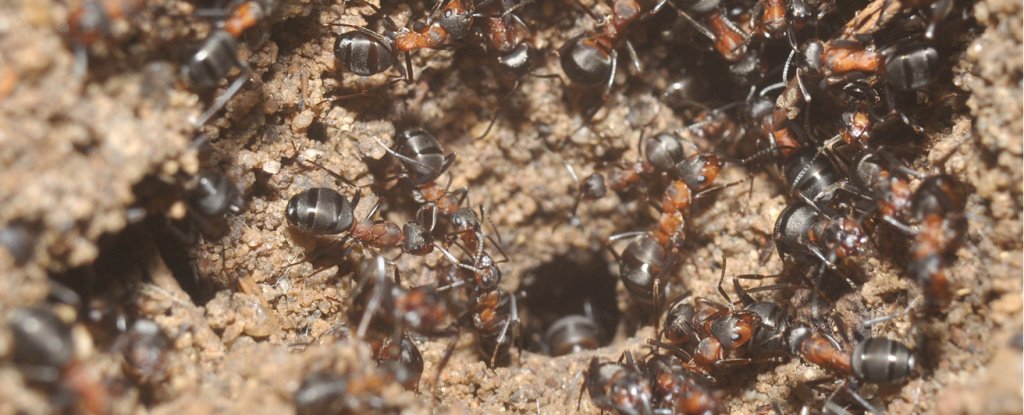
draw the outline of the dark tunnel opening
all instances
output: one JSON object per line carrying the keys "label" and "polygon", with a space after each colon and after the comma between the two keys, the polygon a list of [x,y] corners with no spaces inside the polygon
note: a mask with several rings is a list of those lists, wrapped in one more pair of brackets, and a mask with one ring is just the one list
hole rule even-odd
{"label": "dark tunnel opening", "polygon": [[555,356],[604,346],[610,343],[614,337],[620,321],[620,313],[617,307],[616,296],[617,279],[610,273],[607,261],[597,253],[578,251],[559,256],[548,262],[525,272],[518,291],[520,297],[523,347],[528,351]]}

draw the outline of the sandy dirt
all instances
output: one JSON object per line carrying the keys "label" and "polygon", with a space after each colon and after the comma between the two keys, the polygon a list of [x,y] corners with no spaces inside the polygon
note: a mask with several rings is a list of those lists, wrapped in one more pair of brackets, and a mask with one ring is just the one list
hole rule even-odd
{"label": "sandy dirt", "polygon": [[[618,268],[605,242],[609,235],[650,226],[656,215],[639,196],[614,194],[580,204],[578,227],[569,221],[574,185],[564,162],[584,176],[636,158],[637,135],[682,127],[694,122],[655,93],[676,78],[671,42],[688,42],[684,24],[658,18],[638,42],[644,73],[622,64],[613,89],[589,125],[579,107],[599,99],[549,78],[529,77],[505,100],[513,83],[502,81],[486,58],[463,50],[428,51],[414,55],[417,81],[342,99],[388,82],[384,74],[368,78],[336,74],[333,45],[342,24],[378,26],[371,8],[319,0],[280,1],[273,14],[243,37],[240,54],[255,70],[250,81],[219,116],[198,130],[190,123],[212,98],[191,93],[177,77],[178,67],[209,32],[217,19],[199,16],[208,2],[152,0],[136,15],[115,24],[112,36],[89,48],[89,71],[78,75],[72,45],[60,36],[69,5],[51,0],[0,1],[0,243],[0,320],[6,321],[16,308],[44,302],[51,279],[72,287],[93,306],[102,303],[130,318],[152,318],[172,341],[157,377],[143,380],[124,373],[115,327],[97,323],[78,333],[77,367],[102,391],[111,413],[294,413],[294,394],[307,374],[328,370],[367,380],[379,375],[366,345],[347,335],[354,263],[369,252],[355,246],[349,253],[289,228],[283,213],[290,196],[311,187],[331,187],[351,196],[355,191],[307,162],[316,162],[362,186],[361,218],[378,199],[385,219],[405,224],[416,212],[407,186],[390,178],[400,169],[383,151],[397,129],[416,124],[434,133],[455,159],[452,188],[468,188],[471,205],[485,207],[508,257],[501,286],[513,292],[526,277],[556,279],[564,276],[543,274],[544,266],[577,257],[600,265],[587,271],[617,277]],[[930,111],[918,117],[928,137],[910,146],[909,165],[924,173],[951,173],[972,185],[967,242],[949,271],[957,295],[943,318],[915,314],[876,326],[873,333],[902,340],[918,353],[919,369],[905,385],[863,392],[892,413],[993,414],[1022,413],[1022,146],[1022,11],[1019,1],[985,0],[965,7],[972,16],[946,60],[940,83],[929,88]],[[381,397],[389,409],[405,413],[600,413],[586,396],[576,408],[584,370],[592,357],[614,360],[626,350],[639,352],[655,330],[638,316],[620,283],[615,301],[623,316],[610,346],[555,358],[526,350],[508,367],[489,369],[476,352],[473,336],[464,332],[437,385],[432,382],[448,338],[415,337],[427,365],[418,392],[406,391],[395,383],[367,387],[365,394]],[[691,218],[692,232],[668,288],[713,298],[724,256],[728,275],[779,273],[783,265],[775,253],[761,260],[787,196],[769,168],[728,165],[719,181],[743,183],[720,191]],[[895,235],[881,234],[898,242],[873,248],[859,265],[864,284],[836,299],[836,313],[851,327],[864,319],[900,312],[922,292],[906,272],[906,245]],[[720,385],[729,413],[770,413],[773,401],[790,414],[824,399],[804,385],[831,375],[794,358],[781,365],[744,369]],[[185,197],[203,168],[224,171],[242,190],[247,205],[241,214],[228,217],[224,234],[198,237]],[[30,385],[11,359],[13,335],[0,328],[0,414],[56,412],[61,401],[44,389]],[[594,24],[568,3],[549,1],[527,7],[536,48],[550,51]],[[436,253],[423,258],[405,255],[396,260],[406,285],[431,283],[445,259]],[[426,3],[383,4],[399,26],[430,12]],[[744,95],[714,96],[715,80],[708,80],[709,105],[723,105]],[[752,153],[753,143],[715,145],[734,156]],[[533,72],[561,74],[553,52]],[[808,314],[806,294],[792,298],[798,314]],[[500,112],[493,131],[481,136],[495,111]],[[596,12],[607,13],[609,5],[598,2]]]}

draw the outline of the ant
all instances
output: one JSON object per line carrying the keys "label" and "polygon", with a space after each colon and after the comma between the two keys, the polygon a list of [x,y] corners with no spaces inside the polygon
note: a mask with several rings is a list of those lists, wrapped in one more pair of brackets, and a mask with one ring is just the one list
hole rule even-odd
{"label": "ant", "polygon": [[108,413],[111,403],[110,392],[77,352],[87,346],[78,343],[72,334],[78,319],[76,307],[81,303],[79,297],[70,289],[52,286],[50,295],[70,304],[55,302],[13,310],[7,323],[13,342],[10,353],[11,359],[26,381],[47,390],[54,406],[77,412],[96,414]]}
{"label": "ant", "polygon": [[964,212],[968,196],[971,192],[970,186],[951,176],[942,174],[926,178],[914,193],[911,202],[913,213],[919,228],[910,247],[911,257],[908,269],[925,291],[925,298],[927,309],[934,311],[945,308],[950,302],[952,295],[948,278],[944,269],[955,260],[955,253],[964,242],[967,230],[967,220]]}
{"label": "ant", "polygon": [[450,331],[441,326],[449,314],[444,299],[436,287],[428,286],[405,288],[401,286],[397,273],[394,280],[387,278],[387,262],[385,258],[378,255],[360,262],[357,272],[359,282],[354,299],[354,305],[350,313],[354,317],[358,316],[357,337],[364,338],[370,325],[373,321],[395,330],[395,341],[399,343],[402,330],[409,330],[423,335],[446,334]]}
{"label": "ant", "polygon": [[113,34],[114,24],[131,18],[141,11],[144,5],[144,0],[78,0],[69,8],[67,21],[62,31],[71,44],[76,60],[74,71],[75,75],[84,75],[88,65],[88,48],[105,38],[109,37]]}
{"label": "ant", "polygon": [[703,379],[684,367],[676,356],[651,353],[643,362],[642,369],[649,379],[652,389],[652,401],[653,413],[667,413],[687,415],[713,415],[726,413],[724,405],[719,397],[706,384]]}
{"label": "ant", "polygon": [[630,42],[623,38],[634,22],[645,20],[655,15],[669,0],[660,0],[652,7],[648,8],[641,4],[641,0],[613,0],[612,14],[607,21],[600,29],[574,37],[565,43],[558,51],[561,66],[566,76],[573,82],[587,86],[595,86],[603,83],[605,96],[610,90],[616,73],[618,56],[617,45],[624,40],[636,68],[640,70],[638,57]]}
{"label": "ant", "polygon": [[646,232],[633,232],[615,235],[609,237],[609,244],[625,238],[634,238],[620,254],[609,248],[619,266],[621,279],[623,284],[633,301],[644,311],[657,310],[662,295],[661,288],[663,283],[662,279],[671,272],[674,266],[673,256],[669,256],[665,246]]}
{"label": "ant", "polygon": [[219,85],[221,79],[225,78],[231,70],[238,68],[241,72],[222,94],[217,97],[214,102],[193,124],[202,126],[219,111],[238,93],[248,80],[253,71],[246,61],[239,59],[238,40],[245,31],[254,26],[262,19],[270,14],[276,6],[276,0],[249,0],[241,3],[231,11],[221,25],[210,34],[202,45],[181,68],[181,74],[194,89],[201,91],[211,90]]}
{"label": "ant", "polygon": [[339,374],[329,370],[319,370],[310,374],[304,378],[293,396],[296,413],[300,415],[311,415],[335,413],[390,413],[399,412],[400,408],[386,402],[384,395],[386,387],[392,384],[392,380],[387,376],[375,371],[365,370],[361,373],[349,367],[344,373]]}
{"label": "ant", "polygon": [[132,325],[115,343],[115,349],[121,349],[124,371],[136,380],[148,385],[157,385],[167,377],[168,352],[171,348],[171,341],[157,324],[151,320],[145,319],[138,319]]}
{"label": "ant", "polygon": [[455,160],[455,153],[444,154],[442,147],[434,135],[419,127],[405,128],[394,137],[395,148],[392,149],[378,142],[387,152],[400,161],[405,171],[404,177],[408,179],[416,190],[415,199],[422,204],[416,215],[418,221],[423,224],[421,215],[427,208],[431,209],[430,232],[436,227],[438,213],[446,217],[454,214],[465,199],[468,193],[467,188],[450,192],[452,177],[449,173],[449,183],[443,188],[437,184],[437,179],[448,170]]}
{"label": "ant", "polygon": [[602,331],[598,324],[592,316],[578,315],[566,315],[552,323],[545,333],[543,344],[548,351],[548,356],[560,356],[578,352],[582,350],[592,350],[601,346]]}
{"label": "ant", "polygon": [[911,216],[912,192],[910,186],[910,178],[919,174],[902,165],[889,154],[879,150],[864,150],[854,157],[850,165],[848,174],[852,184],[874,201],[874,205],[869,212],[877,212],[881,220],[894,228],[907,235],[916,234],[915,230],[905,225]]}
{"label": "ant", "polygon": [[635,361],[631,352],[626,350],[617,362],[601,362],[597,357],[593,357],[584,375],[584,381],[578,398],[577,411],[579,409],[584,391],[588,392],[591,402],[601,410],[609,410],[624,414],[637,415],[649,415],[654,413],[652,406],[653,397],[650,383]]}
{"label": "ant", "polygon": [[396,343],[392,336],[375,331],[371,331],[369,342],[378,365],[393,377],[395,381],[403,386],[406,390],[416,391],[424,368],[424,363],[422,355],[419,349],[406,332],[401,333],[400,340]]}
{"label": "ant", "polygon": [[[391,80],[385,86],[389,86],[399,81],[412,82],[412,66],[410,54],[406,53],[406,60],[404,68],[398,61],[399,50],[394,39],[397,33],[397,27],[390,17],[385,16],[383,20],[386,30],[384,34],[378,33],[363,27],[342,24],[342,26],[354,29],[342,33],[337,37],[334,46],[334,53],[337,70],[344,73],[352,73],[359,76],[367,77],[381,73],[393,67],[398,70],[400,77]],[[359,1],[373,9],[376,13],[380,13],[379,8],[367,2]]]}
{"label": "ant", "polygon": [[366,218],[358,222],[354,221],[354,210],[360,200],[361,192],[357,191],[351,202],[332,188],[311,188],[292,196],[286,207],[285,216],[289,223],[302,231],[315,235],[333,235],[346,233],[345,239],[351,238],[377,248],[398,247],[403,241],[404,233],[396,224],[381,220],[371,222],[370,218],[378,211],[379,203],[374,206]]}
{"label": "ant", "polygon": [[431,17],[426,24],[416,23],[414,30],[403,29],[397,33],[394,38],[395,49],[401,52],[409,52],[420,49],[436,49],[462,39],[469,33],[477,16],[473,0],[446,0],[437,4],[436,11],[439,15],[438,19]]}
{"label": "ant", "polygon": [[226,214],[239,215],[245,207],[243,196],[237,185],[223,172],[211,170],[200,172],[193,186],[188,192],[188,200],[190,217],[197,223],[201,232],[205,235],[215,235],[223,233],[223,219]]}
{"label": "ant", "polygon": [[[744,308],[736,309],[723,287],[726,265],[724,257],[722,273],[719,280],[718,291],[726,300],[728,304],[721,304],[702,297],[695,298],[693,307],[684,303],[685,295],[670,305],[666,314],[663,332],[667,334],[668,343],[662,343],[660,330],[657,339],[649,341],[652,345],[665,348],[689,360],[688,366],[706,375],[730,366],[779,362],[780,358],[752,348],[756,339],[757,345],[776,346],[780,338],[778,327],[785,325],[786,314],[777,312],[770,307],[758,304],[744,292],[742,297]],[[741,352],[748,355],[760,354],[765,357],[726,357]],[[762,313],[773,320],[766,324],[761,317]],[[688,346],[694,349],[692,355],[682,348]]]}
{"label": "ant", "polygon": [[749,35],[732,21],[722,14],[720,0],[676,0],[683,4],[669,3],[677,12],[681,16],[694,26],[698,31],[712,41],[717,52],[728,62],[737,62],[747,56],[747,47],[750,40]]}
{"label": "ant", "polygon": [[[448,250],[440,249],[456,267],[470,272],[471,281],[466,281],[463,274],[449,275],[447,279],[457,279],[451,286],[462,286],[470,282],[469,304],[467,310],[472,320],[472,329],[476,336],[478,350],[486,358],[489,367],[507,364],[510,359],[510,351],[514,338],[518,337],[518,330],[520,322],[516,297],[498,286],[503,276],[497,263],[509,260],[501,250],[500,245],[481,231],[479,220],[470,208],[462,208],[453,216],[452,221],[456,228],[454,233],[466,247],[477,246],[476,251],[471,257],[471,263],[459,262]],[[504,257],[501,261],[495,261],[489,253],[484,252],[484,238],[491,241]]]}
{"label": "ant", "polygon": [[486,30],[481,31],[481,35],[485,38],[483,43],[495,57],[497,64],[505,75],[518,81],[528,74],[534,65],[535,53],[529,41],[530,32],[526,24],[513,12],[527,3],[527,0],[500,0],[502,12],[499,16],[485,16]]}
{"label": "ant", "polygon": [[[800,357],[805,361],[847,377],[846,389],[859,403],[873,413],[881,413],[855,391],[855,386],[861,382],[876,384],[896,384],[904,382],[916,368],[916,358],[907,346],[898,341],[883,337],[867,337],[855,343],[852,350],[845,352],[834,337],[799,323],[791,329],[788,336],[791,354]],[[875,324],[895,318],[899,314],[866,321],[861,324],[861,332]],[[915,306],[912,302],[904,313],[908,312]]]}

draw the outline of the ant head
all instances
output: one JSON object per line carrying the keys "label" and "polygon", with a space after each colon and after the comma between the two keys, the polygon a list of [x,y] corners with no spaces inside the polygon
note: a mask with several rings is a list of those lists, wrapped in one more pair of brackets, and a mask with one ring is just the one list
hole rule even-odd
{"label": "ant head", "polygon": [[451,217],[451,222],[455,232],[480,232],[481,227],[480,220],[473,208],[463,207],[457,210]]}
{"label": "ant head", "polygon": [[844,217],[830,222],[826,228],[824,237],[826,243],[837,256],[841,258],[854,258],[863,254],[865,246],[869,243],[869,239],[858,221],[852,218]]}
{"label": "ant head", "polygon": [[471,26],[476,15],[473,12],[472,7],[465,7],[462,0],[450,0],[441,7],[441,14],[436,20],[439,26],[448,32],[449,36],[455,39],[460,39],[466,36],[469,32]]}

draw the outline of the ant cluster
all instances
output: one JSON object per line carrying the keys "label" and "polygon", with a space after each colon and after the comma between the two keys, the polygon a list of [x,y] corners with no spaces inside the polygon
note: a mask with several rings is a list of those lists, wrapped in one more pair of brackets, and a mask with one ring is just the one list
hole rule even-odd
{"label": "ant cluster", "polygon": [[[578,5],[600,23],[552,49],[567,86],[609,95],[616,86],[620,50],[625,49],[638,72],[642,57],[632,43],[644,22],[680,21],[695,38],[701,61],[726,70],[734,88],[721,96],[744,95],[733,102],[714,102],[695,90],[702,73],[698,67],[660,96],[690,125],[638,137],[638,160],[610,167],[579,180],[572,218],[581,202],[598,200],[613,192],[621,198],[652,202],[658,218],[644,228],[607,236],[606,242],[632,306],[657,327],[644,355],[627,350],[618,361],[590,360],[581,389],[600,410],[628,414],[726,414],[723,383],[731,375],[798,359],[826,370],[841,380],[822,402],[806,403],[812,412],[846,413],[850,404],[878,414],[880,404],[861,395],[863,384],[900,384],[916,374],[914,351],[898,340],[871,334],[873,325],[916,311],[929,316],[941,315],[954,300],[955,283],[947,272],[967,238],[967,201],[973,188],[950,174],[915,171],[892,146],[904,136],[926,133],[915,117],[929,108],[928,89],[944,78],[945,40],[958,24],[953,0],[902,2],[883,0],[854,5],[826,0],[612,0],[608,17]],[[362,219],[356,213],[365,189],[318,163],[305,161],[353,190],[350,197],[330,187],[312,187],[291,196],[281,215],[298,234],[330,242],[320,248],[332,252],[358,252],[347,317],[352,337],[369,344],[382,375],[371,378],[328,372],[311,373],[293,395],[298,413],[349,413],[396,410],[367,392],[392,382],[417,391],[425,363],[415,341],[423,337],[450,339],[433,378],[435,386],[463,331],[473,335],[480,359],[489,367],[515,365],[523,294],[503,288],[502,263],[514,262],[485,208],[471,205],[469,188],[451,189],[456,155],[444,152],[441,141],[423,127],[404,127],[395,134],[392,147],[379,140],[416,206],[406,224],[378,218],[380,199]],[[334,42],[335,67],[340,73],[366,77],[396,70],[384,87],[415,81],[412,52],[477,46],[517,85],[543,62],[524,16],[534,5],[528,0],[439,0],[426,19],[401,29],[378,7],[360,0],[347,1],[371,7],[383,29],[346,25]],[[776,275],[741,275],[731,278],[736,303],[725,290],[725,257],[717,289],[725,302],[678,292],[678,271],[692,245],[696,211],[739,182],[720,183],[719,174],[730,166],[772,172],[789,201],[776,219],[771,239],[785,268]],[[26,377],[59,395],[74,395],[88,412],[103,413],[104,393],[76,363],[70,332],[78,319],[57,312],[78,299],[17,310],[8,323],[14,335],[13,359]],[[181,67],[182,78],[196,91],[212,91],[236,69],[239,73],[196,120],[197,127],[212,119],[245,85],[253,71],[238,53],[243,34],[273,14],[277,0],[232,1],[214,29]],[[921,292],[902,314],[865,320],[851,336],[834,309],[836,298],[858,289],[858,261],[875,253],[878,238],[894,234],[908,246],[907,272]],[[144,7],[141,1],[83,0],[70,11],[64,32],[84,71],[89,48],[111,35],[113,25],[129,21]],[[206,170],[186,186],[190,217],[204,235],[224,226],[224,215],[244,212],[243,193],[225,173]],[[130,328],[119,322],[126,371],[151,384],[162,370],[162,351],[170,342],[151,321],[139,319]],[[601,347],[609,335],[592,312],[552,320],[543,330],[543,349],[556,356]],[[387,255],[437,256],[434,282],[410,287],[403,283],[397,261]],[[812,304],[808,313],[798,313],[791,294],[804,291]],[[740,281],[782,281],[747,289]],[[778,296],[757,300],[752,294],[771,291]]]}

